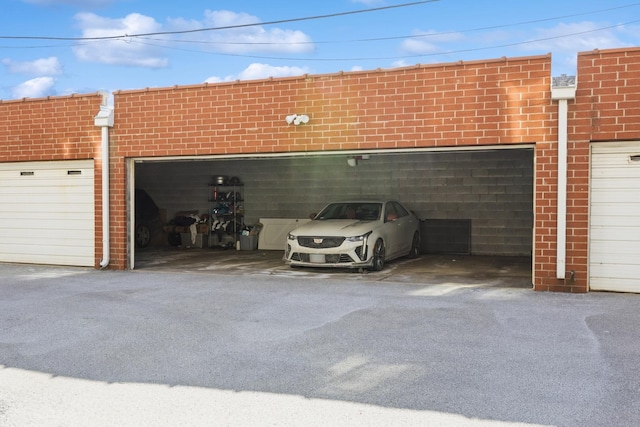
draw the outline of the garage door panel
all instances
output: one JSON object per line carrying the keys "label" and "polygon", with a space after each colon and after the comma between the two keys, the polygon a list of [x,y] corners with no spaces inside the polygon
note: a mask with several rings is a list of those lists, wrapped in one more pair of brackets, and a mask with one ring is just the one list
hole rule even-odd
{"label": "garage door panel", "polygon": [[0,211],[0,216],[8,220],[12,219],[21,223],[23,219],[35,219],[55,221],[61,219],[82,221],[94,216],[94,205],[77,206],[72,209],[65,208],[61,206],[49,206],[45,208],[37,203],[23,204],[20,210],[10,208],[16,205],[14,202],[13,204],[4,204]]}
{"label": "garage door panel", "polygon": [[633,277],[631,276],[636,270],[635,264],[617,264],[603,265],[595,264],[591,266],[591,274],[597,277],[623,279]]}
{"label": "garage door panel", "polygon": [[[638,196],[640,196],[640,188],[615,188],[612,184],[611,188],[605,190],[593,189],[592,195],[597,196],[597,200],[603,200],[598,202],[602,204],[609,202],[624,203],[631,203],[638,202]],[[629,185],[629,183],[625,181],[626,182],[622,183],[618,187]],[[636,185],[640,185],[640,181],[634,184]]]}
{"label": "garage door panel", "polygon": [[66,206],[60,203],[50,204],[38,202],[36,203],[22,203],[19,201],[13,201],[10,203],[2,203],[0,210],[0,216],[8,220],[13,219],[18,224],[24,224],[26,219],[36,219],[53,222],[65,220],[63,221],[81,222],[93,217],[94,213],[94,205],[81,204],[75,203],[68,203]]}
{"label": "garage door panel", "polygon": [[[634,217],[622,211],[613,213],[608,216],[591,216],[591,225],[593,229],[604,227],[614,227],[618,225],[622,221],[628,223],[635,219]],[[635,224],[630,227],[636,226]],[[640,224],[636,225],[640,227]]]}
{"label": "garage door panel", "polygon": [[60,252],[56,254],[52,254],[48,252],[43,254],[33,253],[29,248],[23,252],[16,252],[9,254],[3,255],[3,262],[14,263],[44,264],[49,265],[89,266],[93,266],[94,256],[89,257],[82,252],[78,253],[66,253]]}
{"label": "garage door panel", "polygon": [[640,154],[640,142],[629,142],[610,144],[592,144],[590,195],[590,212],[589,277],[591,289],[630,292],[640,292],[640,213],[640,162],[631,161],[631,155]]}
{"label": "garage door panel", "polygon": [[93,266],[95,255],[95,213],[93,160],[79,161],[34,162],[22,163],[0,163],[0,261],[65,265]]}
{"label": "garage door panel", "polygon": [[[613,210],[610,203],[591,203],[591,216],[595,218],[605,217],[605,219],[612,216],[619,218],[629,218],[630,221],[634,221],[636,217],[635,212],[639,212],[640,206],[640,200],[628,200],[626,201],[622,201],[616,202],[623,208]],[[597,198],[597,195],[592,196]]]}
{"label": "garage door panel", "polygon": [[636,169],[640,169],[640,164],[636,168],[635,164],[634,167],[623,167],[619,169],[612,171],[608,172],[602,169],[594,170],[592,173],[592,178],[600,179],[604,182],[598,182],[596,188],[605,188],[615,183],[615,181],[620,181],[621,184],[624,184],[624,181],[629,180],[633,182],[637,181]]}
{"label": "garage door panel", "polygon": [[614,179],[599,179],[592,183],[593,184],[591,188],[594,192],[597,191],[605,191],[613,189],[618,190],[627,190],[638,191],[638,184],[640,183],[640,179],[632,177],[622,177]]}
{"label": "garage door panel", "polygon": [[[53,251],[56,252],[54,256],[71,257],[82,257],[87,255],[84,250],[76,245],[70,245],[64,244],[64,241],[60,242],[60,241],[49,243],[45,241],[40,244],[35,246],[27,243],[24,240],[20,243],[13,244],[14,254],[31,254],[37,256],[45,256]],[[91,254],[91,260],[93,263],[93,254]]]}
{"label": "garage door panel", "polygon": [[[592,269],[601,269],[603,265],[617,266],[625,265],[633,269],[637,264],[637,256],[635,253],[631,253],[623,247],[612,247],[606,254],[600,254],[600,256],[596,256],[591,265]],[[611,257],[615,259],[615,262],[611,261]]]}
{"label": "garage door panel", "polygon": [[[627,204],[638,204],[638,199],[640,196],[640,189],[616,189],[612,188],[606,191],[593,191],[592,194],[596,199],[598,204],[616,203]],[[637,184],[640,185],[640,182]]]}
{"label": "garage door panel", "polygon": [[[47,211],[41,210],[39,206],[35,205],[21,212],[11,211],[10,206],[0,205],[0,217],[15,219],[17,224],[25,224],[25,222],[29,222],[31,226],[36,226],[35,223],[39,221],[57,221],[57,218],[52,217],[53,214],[57,214],[62,212],[56,212],[51,210]],[[67,220],[74,222],[83,222],[91,218],[93,218],[94,212],[93,206],[82,206],[81,209],[73,209],[73,220]],[[61,213],[67,213],[67,211]]]}
{"label": "garage door panel", "polygon": [[632,242],[636,241],[640,241],[640,228],[620,227],[593,227],[591,230],[591,241],[596,242],[600,240],[605,241],[612,241],[623,242],[628,241]]}
{"label": "garage door panel", "polygon": [[[0,172],[0,176],[3,180],[3,181],[11,184],[11,186],[7,186],[3,191],[11,192],[21,188],[32,188],[36,190],[39,188],[56,187],[55,181],[61,178],[72,178],[69,182],[69,187],[72,188],[82,187],[88,181],[93,181],[93,169],[81,170],[79,174],[57,173],[57,174],[33,176],[24,176],[15,173],[9,174],[5,171],[4,173]],[[40,174],[43,172],[33,172]]]}
{"label": "garage door panel", "polygon": [[628,278],[618,278],[598,277],[591,274],[591,285],[589,289],[599,291],[606,291],[629,292],[637,293],[640,288],[640,279]]}
{"label": "garage door panel", "polygon": [[[93,194],[90,192],[79,193],[65,192],[61,192],[53,190],[45,193],[35,193],[31,192],[28,194],[23,193],[4,197],[0,197],[0,201],[15,204],[30,204],[39,209],[48,210],[53,208],[57,209],[64,208],[65,211],[71,211],[75,209],[77,205],[87,204],[87,197]],[[61,204],[66,203],[67,205]]]}
{"label": "garage door panel", "polygon": [[2,229],[3,242],[23,242],[31,238],[40,243],[45,242],[53,242],[65,240],[72,242],[76,240],[85,240],[94,237],[94,230],[87,227],[82,228],[78,227],[74,228],[46,228],[15,227],[11,228],[6,228]]}

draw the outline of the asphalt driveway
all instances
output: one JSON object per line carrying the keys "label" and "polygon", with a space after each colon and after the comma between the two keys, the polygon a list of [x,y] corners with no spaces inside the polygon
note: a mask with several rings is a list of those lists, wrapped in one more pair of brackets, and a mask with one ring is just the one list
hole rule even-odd
{"label": "asphalt driveway", "polygon": [[0,426],[171,425],[273,426],[380,425],[508,426],[517,425],[595,426],[640,426],[640,310],[640,295],[599,293],[577,295],[540,293],[521,287],[471,286],[451,280],[439,283],[354,279],[338,276],[277,274],[255,270],[243,274],[161,271],[96,271],[91,269],[0,264]]}

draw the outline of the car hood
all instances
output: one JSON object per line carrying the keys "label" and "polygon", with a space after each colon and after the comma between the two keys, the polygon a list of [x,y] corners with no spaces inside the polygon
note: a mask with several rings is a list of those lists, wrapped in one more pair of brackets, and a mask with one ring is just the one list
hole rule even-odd
{"label": "car hood", "polygon": [[357,220],[341,219],[339,220],[313,220],[302,225],[291,232],[293,234],[297,236],[344,236],[346,237],[362,235],[370,231],[375,227],[376,223],[375,221],[367,221]]}

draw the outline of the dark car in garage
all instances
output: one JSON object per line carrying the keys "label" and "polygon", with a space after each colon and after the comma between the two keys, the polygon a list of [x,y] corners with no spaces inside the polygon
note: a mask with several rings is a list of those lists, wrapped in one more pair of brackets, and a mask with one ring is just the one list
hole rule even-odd
{"label": "dark car in garage", "polygon": [[162,221],[159,208],[149,194],[145,190],[136,188],[135,193],[135,247],[142,248],[148,247],[150,243],[163,234],[163,221]]}

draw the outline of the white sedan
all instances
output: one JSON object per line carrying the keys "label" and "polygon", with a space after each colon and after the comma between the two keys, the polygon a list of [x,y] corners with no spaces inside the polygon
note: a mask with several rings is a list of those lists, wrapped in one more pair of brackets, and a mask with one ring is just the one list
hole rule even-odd
{"label": "white sedan", "polygon": [[419,220],[411,211],[397,201],[348,201],[328,204],[309,222],[295,229],[288,234],[285,251],[284,261],[292,266],[330,267],[370,269],[378,271],[383,269],[386,261],[404,256],[417,257],[420,251],[420,243]]}

